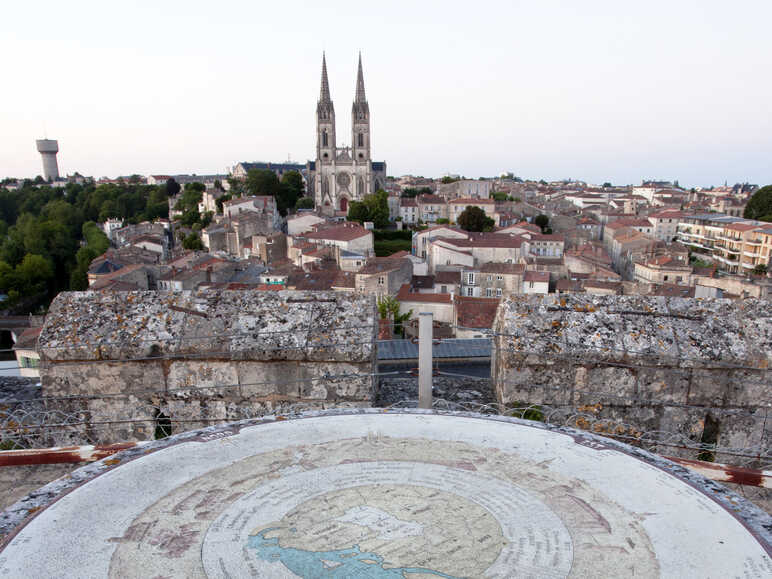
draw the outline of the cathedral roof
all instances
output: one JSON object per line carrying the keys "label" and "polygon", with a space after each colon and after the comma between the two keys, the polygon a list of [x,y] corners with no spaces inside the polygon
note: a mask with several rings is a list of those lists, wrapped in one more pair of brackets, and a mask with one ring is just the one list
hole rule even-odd
{"label": "cathedral roof", "polygon": [[358,69],[356,90],[355,101],[357,103],[366,103],[365,89],[364,87],[363,72],[361,55],[361,51],[359,55]]}
{"label": "cathedral roof", "polygon": [[326,58],[324,52],[323,54],[322,73],[320,95],[320,102],[326,103],[331,101],[329,86],[326,63]]}

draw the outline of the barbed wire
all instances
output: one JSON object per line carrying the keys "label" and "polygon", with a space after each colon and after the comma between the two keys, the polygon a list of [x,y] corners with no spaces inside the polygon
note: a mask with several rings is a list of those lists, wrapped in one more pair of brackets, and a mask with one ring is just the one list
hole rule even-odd
{"label": "barbed wire", "polygon": [[[163,402],[130,405],[128,414],[116,415],[114,408],[108,405],[68,410],[61,406],[53,409],[20,407],[0,409],[0,447],[5,449],[32,448],[81,444],[103,444],[123,441],[128,437],[151,438],[172,433],[215,424],[279,413],[291,414],[308,410],[362,405],[362,401],[332,401],[303,399],[299,396],[283,395],[281,399],[271,400],[223,402],[219,407],[178,408],[173,397]],[[570,427],[617,439],[654,452],[667,448],[688,451],[691,457],[708,456],[731,457],[734,464],[768,468],[772,463],[772,453],[765,447],[728,447],[694,441],[687,433],[657,430],[646,431],[619,419],[601,417],[588,410],[588,406],[533,404],[516,404],[504,405],[496,403],[456,402],[438,398],[433,401],[436,410],[458,410],[535,420],[549,425]],[[329,375],[293,382],[297,384],[337,378],[351,378],[353,374]],[[409,399],[392,404],[386,408],[415,407],[418,400]],[[406,374],[402,372],[355,374],[360,378]],[[178,392],[195,390],[182,387]],[[273,381],[253,384],[277,384]]]}
{"label": "barbed wire", "polygon": [[[737,462],[749,463],[758,468],[766,469],[772,466],[772,452],[769,448],[755,447],[724,447],[708,443],[696,442],[685,433],[658,430],[644,431],[631,424],[611,418],[602,418],[588,412],[581,412],[575,407],[568,406],[563,408],[542,404],[520,404],[504,405],[497,403],[457,402],[435,397],[433,401],[433,410],[462,411],[505,416],[537,421],[553,426],[569,427],[620,440],[653,452],[659,452],[658,447],[674,448],[691,451],[696,455],[703,454],[730,456]],[[417,399],[408,399],[390,405],[386,408],[417,408]]]}

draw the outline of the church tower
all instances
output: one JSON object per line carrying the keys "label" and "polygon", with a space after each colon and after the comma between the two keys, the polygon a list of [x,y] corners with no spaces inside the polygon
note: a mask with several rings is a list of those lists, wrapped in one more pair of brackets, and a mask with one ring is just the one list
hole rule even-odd
{"label": "church tower", "polygon": [[362,163],[370,161],[370,116],[369,107],[366,99],[365,92],[361,54],[360,52],[359,58],[355,97],[352,108],[352,151],[353,157],[356,163]]}
{"label": "church tower", "polygon": [[370,110],[365,93],[361,53],[359,57],[355,96],[352,108],[352,134],[351,146],[337,147],[334,109],[330,94],[325,55],[323,53],[321,87],[319,99],[317,103],[317,141],[316,160],[308,164],[308,179],[313,185],[314,197],[316,209],[322,214],[332,216],[345,216],[352,201],[360,201],[367,195],[381,188],[386,179],[386,162],[373,162],[371,156]]}
{"label": "church tower", "polygon": [[333,103],[331,99],[328,79],[325,54],[323,54],[321,86],[320,97],[317,106],[317,159],[324,164],[331,163],[335,156],[336,145],[335,130],[335,115]]}

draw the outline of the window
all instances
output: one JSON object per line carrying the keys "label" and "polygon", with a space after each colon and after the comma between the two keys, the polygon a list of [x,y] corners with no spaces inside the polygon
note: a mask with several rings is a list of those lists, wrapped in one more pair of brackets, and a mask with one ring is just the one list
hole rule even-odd
{"label": "window", "polygon": [[665,280],[663,281],[667,281],[668,279],[668,275],[664,275],[663,279]]}
{"label": "window", "polygon": [[473,297],[474,289],[470,287],[468,288],[467,289],[467,296],[469,297]]}
{"label": "window", "polygon": [[529,288],[532,288],[530,289],[534,288],[534,282],[530,281],[532,282],[529,282]]}
{"label": "window", "polygon": [[488,275],[487,277],[487,281],[492,281],[493,277],[492,279],[492,275]]}
{"label": "window", "polygon": [[446,285],[442,285],[441,288],[441,293],[448,293]]}
{"label": "window", "polygon": [[21,356],[20,359],[21,364],[19,365],[23,368],[39,368],[39,358],[34,358],[23,356]]}
{"label": "window", "polygon": [[492,297],[492,288],[486,288],[486,297]]}
{"label": "window", "polygon": [[326,130],[324,130],[322,134],[322,146],[327,147],[328,145],[328,135]]}
{"label": "window", "polygon": [[503,281],[503,275],[497,275],[497,281]]}
{"label": "window", "polygon": [[378,284],[380,285],[384,285],[385,283],[385,277],[383,276],[379,276],[378,280]]}
{"label": "window", "polygon": [[470,284],[474,284],[475,282],[475,274],[473,273],[469,273],[468,276],[468,283]]}
{"label": "window", "polygon": [[[363,147],[364,145],[364,140],[363,135],[364,134],[360,133],[358,135],[358,145],[359,147]],[[360,156],[361,158],[361,155]]]}
{"label": "window", "polygon": [[502,290],[501,288],[497,288],[496,293],[496,297],[501,297],[502,295]]}

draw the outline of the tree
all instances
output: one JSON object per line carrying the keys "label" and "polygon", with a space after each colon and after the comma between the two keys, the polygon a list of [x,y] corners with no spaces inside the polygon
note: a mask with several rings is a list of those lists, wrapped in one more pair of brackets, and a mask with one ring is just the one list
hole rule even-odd
{"label": "tree", "polygon": [[362,223],[369,220],[369,211],[364,202],[353,201],[349,204],[349,208],[347,218],[350,221],[356,221]]}
{"label": "tree", "polygon": [[181,186],[176,181],[173,177],[167,179],[165,188],[167,196],[174,196],[178,194],[181,190]]}
{"label": "tree", "polygon": [[18,285],[17,289],[25,295],[34,295],[45,291],[47,282],[51,280],[54,276],[54,269],[50,261],[41,255],[27,254],[21,263],[17,266],[15,271]]}
{"label": "tree", "polygon": [[766,275],[768,270],[767,266],[763,264],[759,264],[754,267],[753,272],[754,274],[759,275]]}
{"label": "tree", "polygon": [[214,213],[210,211],[206,211],[200,215],[200,225],[201,229],[205,228],[211,223],[213,219]]}
{"label": "tree", "polygon": [[313,209],[315,205],[314,200],[310,197],[301,197],[296,200],[295,208],[296,210],[303,209]]}
{"label": "tree", "polygon": [[757,190],[749,200],[744,211],[744,217],[748,219],[767,220],[772,216],[772,185],[768,185]]}
{"label": "tree", "polygon": [[493,219],[489,217],[485,214],[484,210],[476,206],[467,206],[465,210],[460,214],[457,220],[458,225],[463,229],[467,231],[481,232],[482,231],[491,231],[495,223]]}
{"label": "tree", "polygon": [[202,250],[205,248],[199,236],[194,233],[192,233],[185,237],[182,243],[184,249],[191,250]]}
{"label": "tree", "polygon": [[377,229],[382,229],[388,226],[389,220],[388,195],[385,191],[379,190],[378,192],[365,196],[362,202],[353,201],[349,204],[348,219],[351,221],[356,221],[363,223],[366,221],[371,221]]}
{"label": "tree", "polygon": [[181,219],[182,224],[187,227],[191,227],[196,223],[200,222],[200,216],[197,205],[201,202],[203,193],[198,187],[188,187],[186,184],[186,188],[175,205],[175,209],[183,212]]}
{"label": "tree", "polygon": [[225,194],[215,200],[215,202],[217,209],[217,213],[222,215],[223,211],[223,203],[232,199],[232,195],[230,194]]}
{"label": "tree", "polygon": [[549,224],[549,217],[543,214],[539,214],[534,219],[534,224],[540,227],[543,234],[547,228]]}
{"label": "tree", "polygon": [[201,182],[193,182],[189,183],[185,183],[184,192],[193,191],[200,192],[202,195],[206,188],[205,184]]}
{"label": "tree", "polygon": [[613,186],[611,182],[604,182],[602,186],[604,188],[609,188]]}
{"label": "tree", "polygon": [[304,185],[302,175],[297,171],[289,171],[283,175],[280,185],[280,191],[277,198],[277,207],[282,215],[286,215],[288,210],[295,207],[297,201],[303,194]]}
{"label": "tree", "polygon": [[400,307],[400,302],[396,300],[393,296],[386,295],[378,299],[377,303],[380,319],[392,319],[394,326],[394,334],[404,335],[404,330],[403,326],[404,322],[408,320],[412,314],[412,309],[405,313],[401,314],[399,313]]}
{"label": "tree", "polygon": [[280,191],[280,183],[277,176],[273,171],[266,169],[252,169],[248,171],[245,182],[246,191],[251,195],[266,195],[276,197]]}
{"label": "tree", "polygon": [[304,186],[302,175],[297,171],[293,170],[285,173],[282,178],[281,183],[283,186],[294,192],[295,195],[300,196],[303,194]]}
{"label": "tree", "polygon": [[369,216],[368,220],[373,222],[376,228],[382,229],[388,226],[389,222],[388,194],[383,190],[378,190],[376,193],[364,196],[364,202],[368,210]]}

